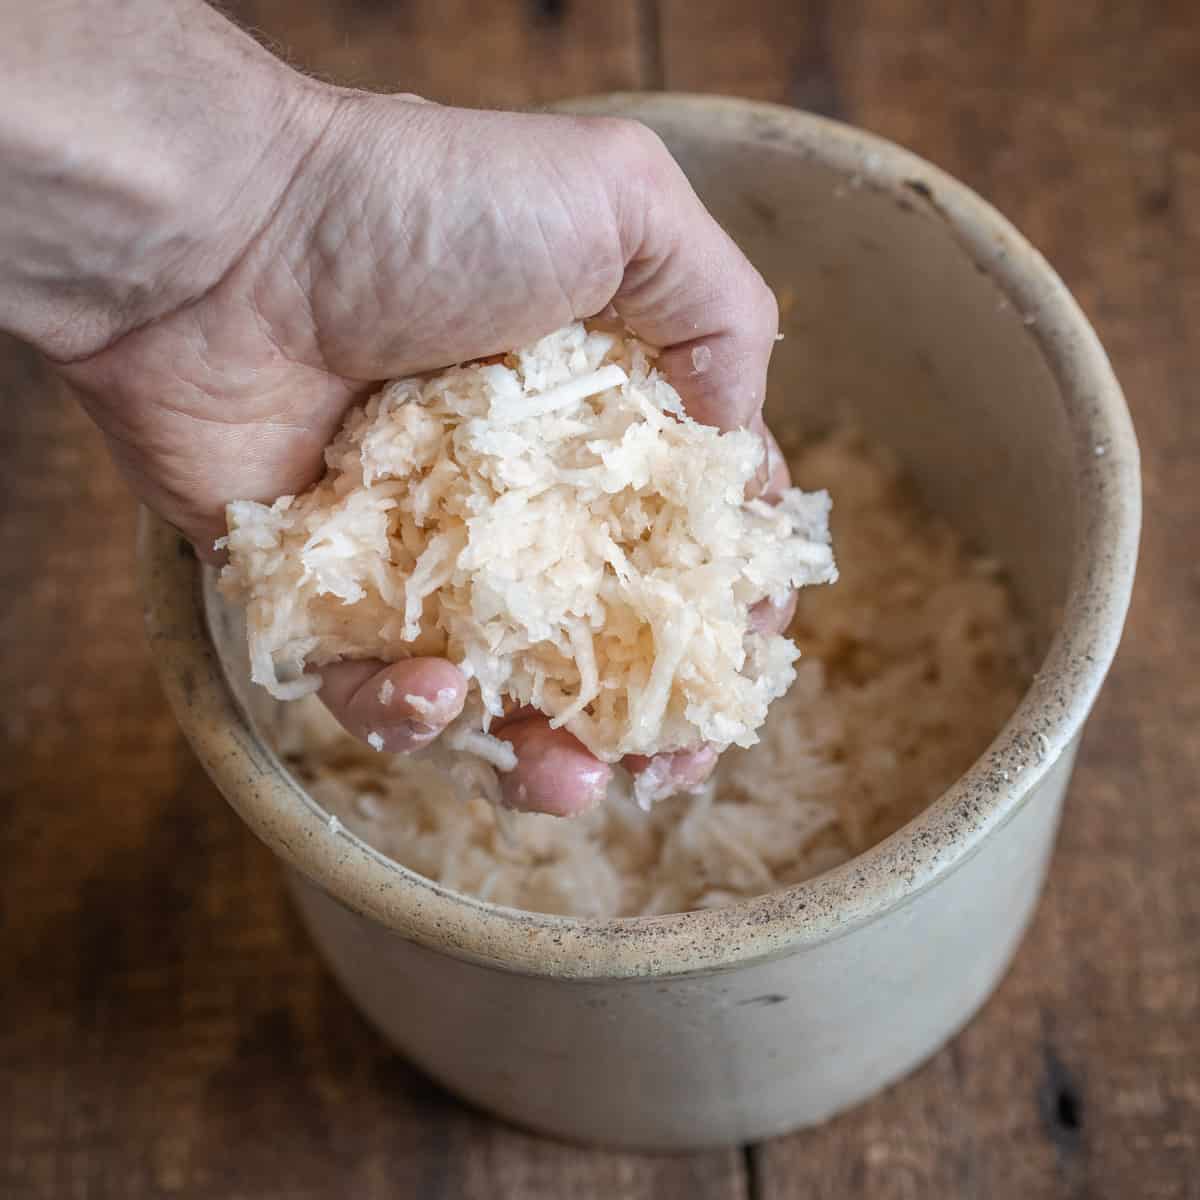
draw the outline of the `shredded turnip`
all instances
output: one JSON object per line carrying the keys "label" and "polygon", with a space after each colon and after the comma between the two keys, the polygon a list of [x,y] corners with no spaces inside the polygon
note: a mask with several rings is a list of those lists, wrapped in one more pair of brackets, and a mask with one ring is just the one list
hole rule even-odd
{"label": "shredded turnip", "polygon": [[851,857],[899,827],[945,789],[986,746],[1017,703],[1025,668],[1023,633],[996,563],[969,556],[949,527],[914,504],[889,456],[850,434],[837,434],[791,454],[793,474],[803,485],[829,487],[837,499],[834,526],[843,576],[835,587],[802,590],[791,634],[805,651],[793,686],[771,709],[757,746],[724,754],[711,781],[695,793],[671,796],[658,766],[633,783],[619,770],[607,802],[571,821],[495,808],[495,771],[476,758],[438,745],[416,756],[372,755],[341,730],[315,698],[274,706],[263,693],[263,722],[312,797],[378,850],[435,880],[498,903],[526,909],[583,916],[654,914],[721,905],[810,877]]}
{"label": "shredded turnip", "polygon": [[[498,767],[504,757],[485,730],[509,706],[534,705],[607,762],[700,746],[753,746],[770,705],[793,682],[798,651],[786,638],[754,631],[748,610],[761,599],[782,602],[795,589],[836,579],[828,532],[829,495],[789,490],[776,507],[744,498],[764,453],[759,437],[747,430],[723,433],[688,418],[678,395],[654,367],[654,352],[632,338],[576,323],[504,358],[390,383],[350,416],[326,454],[327,474],[312,489],[267,506],[243,500],[229,505],[225,592],[246,604],[253,679],[279,698],[295,698],[318,686],[311,669],[342,659],[441,655],[458,665],[470,682],[466,716],[456,721],[455,742]],[[701,370],[711,356],[697,346],[692,359]]]}

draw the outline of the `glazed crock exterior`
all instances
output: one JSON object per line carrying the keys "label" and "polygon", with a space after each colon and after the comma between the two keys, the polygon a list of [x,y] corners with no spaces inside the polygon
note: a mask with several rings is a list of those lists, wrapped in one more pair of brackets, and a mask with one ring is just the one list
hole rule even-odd
{"label": "glazed crock exterior", "polygon": [[234,623],[186,543],[157,518],[143,517],[140,559],[149,633],[167,694],[193,747],[230,803],[287,865],[299,908],[321,952],[355,1003],[394,1045],[454,1092],[513,1121],[560,1136],[611,1145],[679,1149],[748,1141],[823,1120],[910,1071],[964,1024],[998,983],[1038,897],[1080,733],[1118,644],[1134,572],[1140,515],[1137,447],[1119,386],[1088,322],[1044,259],[984,201],[929,164],[875,137],[795,110],[730,99],[662,94],[601,96],[562,108],[636,118],[658,130],[710,207],[781,295],[784,336],[773,364],[768,418],[807,431],[848,419],[897,449],[926,499],[1007,566],[1019,603],[1038,634],[1041,666],[1018,709],[981,759],[919,818],[862,856],[810,882],[719,910],[620,921],[574,920],[508,910],[460,896],[392,863],[334,824],[283,768],[251,720]]}

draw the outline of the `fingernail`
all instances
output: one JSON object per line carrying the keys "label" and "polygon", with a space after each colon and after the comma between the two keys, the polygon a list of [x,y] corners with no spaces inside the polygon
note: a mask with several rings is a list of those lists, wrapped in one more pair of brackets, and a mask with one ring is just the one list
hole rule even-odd
{"label": "fingernail", "polygon": [[437,735],[440,729],[427,723],[415,720],[402,720],[391,726],[391,733],[397,739],[404,742],[416,744],[430,740]]}
{"label": "fingernail", "polygon": [[757,633],[772,631],[777,623],[783,606],[775,604],[773,600],[768,597],[763,599],[752,606],[749,611],[749,622],[751,631]]}
{"label": "fingernail", "polygon": [[695,750],[677,753],[671,757],[671,772],[676,784],[681,790],[688,791],[700,787],[705,783],[715,767],[718,757],[717,751],[711,745],[705,745]]}
{"label": "fingernail", "polygon": [[[452,688],[439,689],[433,699],[417,694],[407,693],[402,698],[403,703],[409,710],[413,711],[432,728],[441,728],[450,722],[457,714],[461,707],[458,690]],[[382,690],[379,698],[383,700]],[[412,722],[419,725],[420,721]]]}

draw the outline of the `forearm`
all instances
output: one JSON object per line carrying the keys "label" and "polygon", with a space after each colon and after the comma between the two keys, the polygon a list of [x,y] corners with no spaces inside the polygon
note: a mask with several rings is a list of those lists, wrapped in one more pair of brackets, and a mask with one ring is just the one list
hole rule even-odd
{"label": "forearm", "polygon": [[0,7],[0,324],[58,360],[74,360],[93,354],[132,329],[202,294],[219,281],[276,203],[311,135],[305,121],[309,85],[200,0],[44,0]]}

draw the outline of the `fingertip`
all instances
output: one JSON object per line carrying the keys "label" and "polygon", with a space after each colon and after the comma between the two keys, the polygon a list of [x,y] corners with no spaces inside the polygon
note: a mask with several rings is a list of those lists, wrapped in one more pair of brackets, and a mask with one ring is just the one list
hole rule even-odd
{"label": "fingertip", "polygon": [[694,750],[682,751],[673,755],[671,764],[672,774],[680,790],[691,790],[705,783],[716,768],[720,754],[714,746],[706,744]]}
{"label": "fingertip", "polygon": [[788,628],[795,614],[798,598],[796,592],[791,592],[782,604],[776,604],[768,596],[750,608],[750,628],[752,632],[767,635],[779,634]]}
{"label": "fingertip", "polygon": [[506,806],[518,811],[537,812],[566,817],[580,815],[604,798],[612,773],[611,767],[595,758],[578,740],[564,729],[552,729],[544,718],[535,717],[505,725],[496,735],[512,744],[518,760],[516,768],[501,777],[502,796]]}
{"label": "fingertip", "polygon": [[693,749],[662,754],[651,757],[639,756],[627,756],[622,765],[634,776],[634,796],[640,806],[648,810],[657,802],[683,792],[694,792],[704,784],[712,774],[720,757],[716,747],[706,744]]}
{"label": "fingertip", "polygon": [[760,412],[765,397],[766,359],[753,354],[732,335],[720,334],[691,340],[668,347],[659,356],[658,367],[680,394],[689,416],[702,423],[714,426],[723,432],[751,426]]}
{"label": "fingertip", "polygon": [[376,749],[400,754],[427,746],[462,710],[468,686],[460,671],[445,659],[417,658],[390,664],[375,661],[341,662],[322,669],[322,686],[318,695],[348,731]]}
{"label": "fingertip", "polygon": [[464,706],[467,693],[467,682],[461,671],[446,659],[427,657],[401,661],[387,666],[376,679],[378,686],[375,697],[379,704],[391,713],[406,718],[416,716],[440,726],[448,724],[460,714]]}

